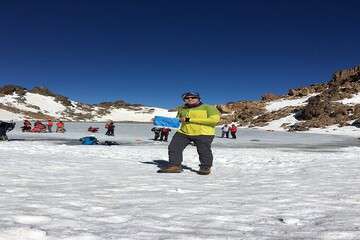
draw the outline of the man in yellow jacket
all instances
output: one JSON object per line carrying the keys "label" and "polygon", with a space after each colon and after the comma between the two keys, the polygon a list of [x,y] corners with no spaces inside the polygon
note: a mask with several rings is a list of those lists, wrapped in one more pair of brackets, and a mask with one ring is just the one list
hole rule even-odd
{"label": "man in yellow jacket", "polygon": [[213,160],[213,157],[211,149],[211,144],[214,138],[215,132],[215,127],[220,119],[220,114],[215,106],[204,104],[200,101],[200,95],[196,92],[186,92],[181,96],[184,102],[183,106],[178,107],[178,112],[177,116],[181,122],[180,128],[173,137],[168,147],[169,159],[169,166],[158,171],[161,173],[179,173],[182,171],[183,151],[191,142],[194,142],[199,155],[200,165],[198,173],[202,175],[206,175],[210,174]]}

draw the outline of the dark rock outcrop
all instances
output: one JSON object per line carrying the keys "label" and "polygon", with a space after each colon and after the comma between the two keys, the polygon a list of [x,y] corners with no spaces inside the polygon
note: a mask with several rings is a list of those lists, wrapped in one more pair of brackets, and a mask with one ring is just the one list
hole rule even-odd
{"label": "dark rock outcrop", "polygon": [[271,93],[268,93],[264,94],[261,98],[262,101],[271,101],[276,100],[282,98],[282,96],[279,96]]}
{"label": "dark rock outcrop", "polygon": [[359,128],[360,128],[360,119],[358,119],[354,121],[351,125],[352,126]]}
{"label": "dark rock outcrop", "polygon": [[2,87],[0,87],[0,94],[5,95],[12,95],[14,93],[18,94],[20,96],[24,95],[25,93],[26,95],[26,88],[20,87],[22,86],[12,85],[5,85]]}

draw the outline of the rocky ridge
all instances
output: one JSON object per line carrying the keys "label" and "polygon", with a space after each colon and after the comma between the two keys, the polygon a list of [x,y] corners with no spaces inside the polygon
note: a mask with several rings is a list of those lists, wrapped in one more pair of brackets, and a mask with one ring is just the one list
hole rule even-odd
{"label": "rocky ridge", "polygon": [[[282,127],[290,131],[305,131],[311,128],[324,128],[331,125],[346,126],[350,125],[357,126],[360,121],[360,103],[350,104],[344,104],[343,99],[351,99],[355,95],[360,94],[360,66],[335,72],[332,77],[327,83],[315,84],[305,87],[290,89],[286,95],[279,96],[269,93],[265,94],[260,101],[247,101],[233,102],[221,105],[218,105],[218,109],[223,113],[222,120],[223,123],[236,122],[241,126],[258,127],[263,127],[274,121],[293,115],[295,123],[291,122],[282,124]],[[266,108],[271,104],[283,101],[295,101],[298,99],[306,99],[303,104],[295,106],[285,106],[274,111],[270,111]]]}

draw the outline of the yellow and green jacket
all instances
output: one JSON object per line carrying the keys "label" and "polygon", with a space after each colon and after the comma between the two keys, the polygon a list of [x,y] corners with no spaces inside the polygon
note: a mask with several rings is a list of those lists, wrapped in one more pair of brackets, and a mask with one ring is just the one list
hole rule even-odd
{"label": "yellow and green jacket", "polygon": [[185,106],[181,106],[177,108],[178,112],[177,117],[179,118],[184,117],[188,119],[188,121],[182,123],[178,132],[182,133],[186,135],[193,135],[191,136],[200,135],[215,135],[215,127],[220,120],[220,114],[218,110],[217,110],[215,106],[204,104],[198,105],[200,106],[190,108]]}

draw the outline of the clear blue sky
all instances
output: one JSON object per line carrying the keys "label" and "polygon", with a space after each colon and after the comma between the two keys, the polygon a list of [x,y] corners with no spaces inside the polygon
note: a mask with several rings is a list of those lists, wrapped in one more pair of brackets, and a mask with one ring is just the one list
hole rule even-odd
{"label": "clear blue sky", "polygon": [[207,103],[224,103],[230,101],[259,99],[266,91],[284,95],[289,88],[328,81],[334,71],[360,64],[360,5],[359,1],[273,1],[269,0],[237,1],[198,1],[194,0],[142,1],[133,0],[113,1],[13,1],[0,2],[0,84],[17,84],[28,88],[43,86],[78,101],[93,103],[122,99],[129,102],[170,108],[181,103],[179,95],[189,89],[199,91]]}

